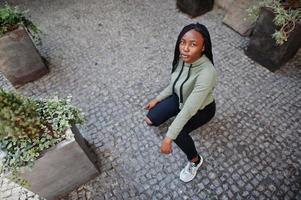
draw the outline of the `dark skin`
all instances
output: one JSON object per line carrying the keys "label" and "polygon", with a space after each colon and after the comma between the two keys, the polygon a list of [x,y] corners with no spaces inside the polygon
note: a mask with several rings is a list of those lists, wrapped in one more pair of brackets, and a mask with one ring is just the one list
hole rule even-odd
{"label": "dark skin", "polygon": [[[180,57],[185,63],[187,63],[191,64],[198,60],[202,55],[205,49],[203,36],[198,32],[192,29],[186,33],[185,34],[182,38],[179,45]],[[160,151],[164,154],[170,154],[172,151],[172,139],[167,137],[166,136],[161,145]],[[145,109],[149,110],[154,107],[156,106],[156,105],[159,101],[155,98],[154,97],[145,107]],[[146,116],[145,120],[148,125],[152,124],[151,120],[147,117]],[[191,159],[192,162],[198,161],[198,157]]]}

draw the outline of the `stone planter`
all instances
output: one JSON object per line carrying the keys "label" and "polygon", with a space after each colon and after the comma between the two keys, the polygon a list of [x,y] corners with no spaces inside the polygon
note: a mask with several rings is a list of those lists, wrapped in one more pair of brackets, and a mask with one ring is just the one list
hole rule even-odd
{"label": "stone planter", "polygon": [[71,128],[71,129],[74,134],[74,139],[63,141],[54,147],[46,151],[35,163],[34,167],[31,169],[26,169],[21,176],[30,182],[31,186],[29,190],[49,200],[56,199],[71,192],[73,190],[85,183],[97,175],[99,172],[95,164],[96,159],[95,155],[89,150],[85,140],[81,135],[75,126]]}
{"label": "stone planter", "polygon": [[273,22],[275,15],[270,9],[266,8],[262,8],[261,13],[257,21],[252,35],[251,35],[249,43],[246,52],[245,50],[246,55],[255,61],[262,65],[268,69],[273,72],[279,68],[283,64],[293,57],[297,52],[301,45],[301,23],[296,23],[296,26],[293,32],[291,32],[288,39],[285,43],[281,45],[277,45],[274,38],[272,38],[272,35],[275,31],[275,29],[279,29],[279,27],[276,27]]}
{"label": "stone planter", "polygon": [[188,14],[191,17],[196,17],[201,15],[211,10],[212,10],[214,4],[214,0],[177,0],[177,8],[184,13]]}
{"label": "stone planter", "polygon": [[0,38],[0,70],[13,85],[17,87],[24,85],[25,83],[33,81],[39,78],[49,72],[49,69],[45,65],[41,58],[41,57],[26,30],[21,26],[13,31],[7,33]]}
{"label": "stone planter", "polygon": [[228,10],[233,2],[235,0],[215,0],[215,4],[219,7],[227,11],[228,11]]}
{"label": "stone planter", "polygon": [[248,18],[248,14],[246,11],[246,9],[258,2],[257,1],[251,0],[234,0],[227,10],[227,12],[224,19],[223,18],[223,23],[224,23],[243,36],[249,36],[253,27],[252,28],[252,24]]}

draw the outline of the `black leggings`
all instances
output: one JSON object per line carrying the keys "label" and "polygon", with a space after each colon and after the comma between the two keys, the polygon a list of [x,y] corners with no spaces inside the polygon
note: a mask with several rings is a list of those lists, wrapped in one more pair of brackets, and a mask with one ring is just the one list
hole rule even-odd
{"label": "black leggings", "polygon": [[[189,134],[189,133],[205,124],[210,121],[213,117],[215,113],[215,103],[214,101],[211,103],[201,110],[200,110],[188,121],[174,141],[187,156],[188,160],[192,160],[194,158],[198,156],[198,154],[195,147],[194,142]],[[160,102],[153,108],[148,112],[147,116],[150,120],[154,126],[159,126],[170,118],[177,115],[180,111],[179,106],[179,101],[177,96],[178,95],[174,94]]]}

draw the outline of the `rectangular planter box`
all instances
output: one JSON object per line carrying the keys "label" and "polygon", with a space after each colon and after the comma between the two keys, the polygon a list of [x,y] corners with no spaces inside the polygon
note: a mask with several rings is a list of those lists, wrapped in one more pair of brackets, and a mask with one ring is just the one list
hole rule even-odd
{"label": "rectangular planter box", "polygon": [[207,12],[211,10],[212,10],[214,4],[214,0],[177,0],[176,3],[178,9],[184,13],[188,14],[191,17],[196,17],[206,13]]}
{"label": "rectangular planter box", "polygon": [[215,0],[215,4],[219,7],[220,7],[225,10],[228,11],[228,10],[233,2],[235,0]]}
{"label": "rectangular planter box", "polygon": [[42,59],[30,37],[27,31],[21,26],[13,31],[7,33],[0,38],[0,70],[12,84],[16,87],[21,86],[28,82],[34,81],[49,72],[49,69],[45,65]]}
{"label": "rectangular planter box", "polygon": [[266,8],[262,8],[261,13],[256,23],[253,33],[250,38],[250,42],[249,43],[246,51],[246,55],[252,59],[268,69],[273,72],[280,68],[281,64],[282,65],[290,59],[294,57],[301,45],[301,23],[296,23],[295,29],[290,33],[288,39],[285,43],[281,45],[277,45],[275,40],[272,36],[276,29],[280,29],[273,22],[275,15],[271,9]]}
{"label": "rectangular planter box", "polygon": [[94,154],[89,149],[84,138],[81,135],[75,126],[71,128],[71,129],[74,134],[75,138],[71,140],[67,140],[63,141],[54,147],[46,151],[41,158],[37,160],[33,168],[22,173],[22,177],[29,181],[32,186],[28,189],[37,194],[49,200],[56,199],[61,196],[65,195],[96,176],[99,172],[95,163],[96,159]]}
{"label": "rectangular planter box", "polygon": [[227,10],[227,12],[224,19],[223,18],[223,23],[224,23],[234,30],[236,31],[243,36],[249,36],[252,29],[252,24],[248,18],[248,14],[246,11],[246,9],[258,2],[254,0],[234,0]]}

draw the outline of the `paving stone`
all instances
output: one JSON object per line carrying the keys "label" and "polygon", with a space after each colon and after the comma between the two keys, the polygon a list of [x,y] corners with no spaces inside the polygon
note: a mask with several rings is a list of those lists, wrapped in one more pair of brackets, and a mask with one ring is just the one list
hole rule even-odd
{"label": "paving stone", "polygon": [[1,194],[2,198],[7,198],[11,196],[12,195],[12,191],[11,190],[7,190],[5,191]]}
{"label": "paving stone", "polygon": [[[62,97],[72,94],[74,105],[82,107],[87,117],[87,122],[80,129],[100,159],[98,163],[103,173],[83,186],[88,190],[75,190],[62,199],[153,199],[296,199],[300,198],[300,162],[301,142],[300,138],[301,128],[300,124],[301,108],[301,52],[273,74],[243,54],[248,41],[221,23],[226,13],[218,8],[193,20],[207,25],[211,35],[215,65],[219,75],[219,82],[215,91],[217,110],[215,117],[208,124],[190,133],[204,158],[203,166],[193,182],[184,185],[179,179],[179,173],[186,163],[185,155],[174,145],[173,154],[165,157],[158,151],[171,120],[157,128],[149,127],[142,122],[146,112],[142,107],[163,89],[169,80],[175,39],[183,26],[192,22],[188,17],[177,12],[174,1],[147,0],[143,1],[116,1],[102,0],[78,1],[74,0],[56,1],[9,0],[8,2],[29,10],[29,14],[45,34],[42,36],[43,44],[38,50],[49,61],[51,70],[48,75],[19,89],[20,93],[38,98],[48,97],[56,92]],[[9,188],[13,191],[11,197],[38,199],[37,195],[19,192],[24,190],[1,180],[1,193]]]}

